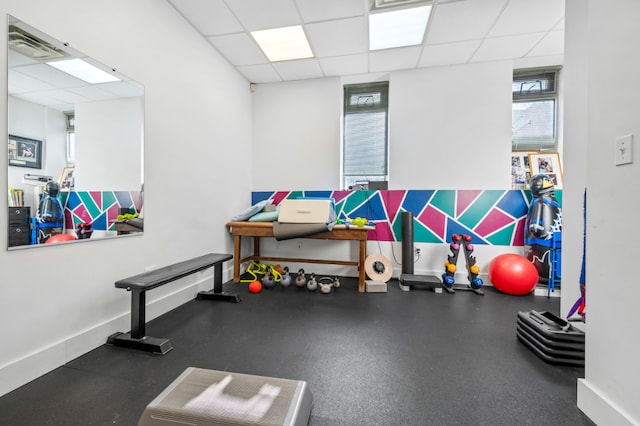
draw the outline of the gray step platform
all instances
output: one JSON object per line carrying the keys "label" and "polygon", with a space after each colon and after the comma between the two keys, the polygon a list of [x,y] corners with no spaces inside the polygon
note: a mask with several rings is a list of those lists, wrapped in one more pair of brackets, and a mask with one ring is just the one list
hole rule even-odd
{"label": "gray step platform", "polygon": [[585,361],[585,333],[574,327],[564,319],[560,318],[549,312],[528,311],[530,312],[518,312],[516,332],[517,339],[543,360],[552,364],[584,367]]}
{"label": "gray step platform", "polygon": [[160,426],[182,424],[202,426],[227,425],[237,425],[302,426],[308,424],[313,398],[306,382],[189,367],[146,407],[138,422],[138,426]]}

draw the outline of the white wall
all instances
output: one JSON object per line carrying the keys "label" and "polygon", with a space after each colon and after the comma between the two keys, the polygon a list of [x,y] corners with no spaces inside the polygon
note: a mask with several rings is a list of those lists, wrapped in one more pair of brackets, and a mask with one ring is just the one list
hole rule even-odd
{"label": "white wall", "polygon": [[[253,159],[252,187],[253,191],[272,190],[322,190],[340,188],[341,154],[341,121],[342,85],[339,78],[268,84],[257,84],[254,96],[254,116],[253,149],[241,158]],[[250,202],[250,193],[246,202]]]}
{"label": "white wall", "polygon": [[[152,0],[115,0],[102,4],[78,0],[6,0],[0,3],[0,15],[10,14],[131,77],[145,86],[145,233],[140,236],[11,251],[0,250],[0,268],[3,272],[0,284],[0,338],[4,343],[0,352],[0,395],[5,393],[90,350],[105,343],[107,336],[117,331],[129,331],[130,294],[114,287],[114,281],[142,272],[148,265],[160,266],[211,252],[232,253],[232,240],[223,224],[245,205],[251,189],[250,173],[237,173],[240,158],[249,171],[252,166],[250,157],[252,126],[251,94],[248,82],[221,57],[216,50],[185,21],[168,2]],[[193,298],[199,289],[210,289],[212,272],[207,271],[149,292],[147,318],[151,319]],[[0,31],[0,80],[6,81],[6,31]],[[0,223],[7,223],[7,209],[0,209]],[[5,119],[0,121],[0,133],[8,133]],[[7,117],[7,104],[1,103],[0,116]],[[0,85],[0,98],[6,99],[6,85]],[[6,173],[1,173],[0,185],[7,185]],[[230,278],[230,264],[225,267],[225,280]],[[3,235],[0,244],[6,247],[7,241]]]}
{"label": "white wall", "polygon": [[510,189],[511,118],[512,98],[511,92],[512,62],[493,62],[491,63],[454,66],[397,72],[391,73],[390,86],[390,171],[389,186],[394,189]]}
{"label": "white wall", "polygon": [[[587,159],[586,163],[588,196],[587,205],[587,291],[586,360],[585,379],[578,383],[578,406],[599,425],[640,425],[640,406],[637,399],[640,394],[640,337],[637,314],[640,288],[636,266],[638,260],[635,244],[640,238],[637,221],[640,204],[637,194],[640,171],[638,144],[640,132],[640,86],[632,83],[640,73],[640,52],[637,48],[637,42],[640,38],[640,2],[633,0],[590,0],[587,5],[577,6],[573,1],[571,11],[587,16],[588,65],[587,70],[587,118],[585,122],[588,132],[586,143]],[[636,150],[633,164],[615,167],[614,162],[614,142],[617,137],[634,134]]]}
{"label": "white wall", "polygon": [[75,112],[76,162],[74,177],[75,189],[79,191],[99,190],[103,191],[114,190],[140,190],[141,181],[140,177],[142,152],[140,147],[143,142],[144,103],[142,98],[124,98],[119,100],[85,103],[77,105]]}
{"label": "white wall", "polygon": [[[587,36],[587,22],[586,3],[582,0],[567,0],[565,4],[566,8],[565,27],[565,65],[563,70],[564,126],[563,171],[563,233],[561,314],[564,318],[580,296],[579,284],[583,253],[584,223],[584,195],[587,179],[587,151],[585,147],[588,132],[586,124],[588,119],[587,102],[588,98],[586,89],[588,72],[587,67],[587,45],[584,41]],[[577,327],[584,328],[580,323],[575,323]]]}

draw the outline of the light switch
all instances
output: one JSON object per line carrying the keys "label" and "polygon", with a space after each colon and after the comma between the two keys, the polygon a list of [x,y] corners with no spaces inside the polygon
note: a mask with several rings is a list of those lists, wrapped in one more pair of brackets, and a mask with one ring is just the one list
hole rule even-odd
{"label": "light switch", "polygon": [[616,139],[615,144],[615,162],[616,166],[633,163],[633,135],[627,135]]}

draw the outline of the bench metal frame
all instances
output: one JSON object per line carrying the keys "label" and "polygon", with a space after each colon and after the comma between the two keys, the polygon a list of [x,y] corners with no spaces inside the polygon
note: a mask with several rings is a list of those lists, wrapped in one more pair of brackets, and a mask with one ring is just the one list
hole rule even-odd
{"label": "bench metal frame", "polygon": [[146,292],[150,290],[212,267],[214,271],[213,277],[214,285],[212,290],[199,292],[196,299],[205,299],[222,300],[237,303],[241,301],[239,295],[226,293],[222,289],[222,267],[224,262],[234,258],[229,254],[210,253],[202,256],[126,278],[115,282],[115,287],[125,289],[131,292],[131,331],[127,333],[116,332],[107,339],[107,344],[150,352],[164,355],[173,348],[169,339],[157,338],[146,336]]}

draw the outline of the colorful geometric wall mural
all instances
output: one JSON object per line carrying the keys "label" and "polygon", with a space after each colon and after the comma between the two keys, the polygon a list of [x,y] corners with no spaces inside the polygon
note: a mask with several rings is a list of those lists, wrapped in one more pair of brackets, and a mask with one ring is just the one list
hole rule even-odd
{"label": "colorful geometric wall mural", "polygon": [[[414,241],[422,243],[451,243],[451,234],[466,234],[472,236],[474,244],[520,246],[524,245],[524,224],[532,196],[529,190],[360,190],[356,191],[296,191],[252,192],[252,204],[271,198],[276,206],[284,199],[294,199],[302,197],[329,198],[334,199],[336,212],[339,219],[351,219],[362,217],[375,223],[376,230],[369,233],[369,240],[388,241],[402,241],[402,212],[409,211],[414,215]],[[562,191],[556,190],[556,199],[561,205]]]}
{"label": "colorful geometric wall mural", "polygon": [[121,208],[129,209],[129,213],[140,213],[142,206],[142,195],[141,191],[74,191],[70,192],[59,192],[59,199],[64,207],[65,229],[76,229],[76,224],[92,222],[92,230],[114,231],[114,224],[111,222],[116,220]]}

